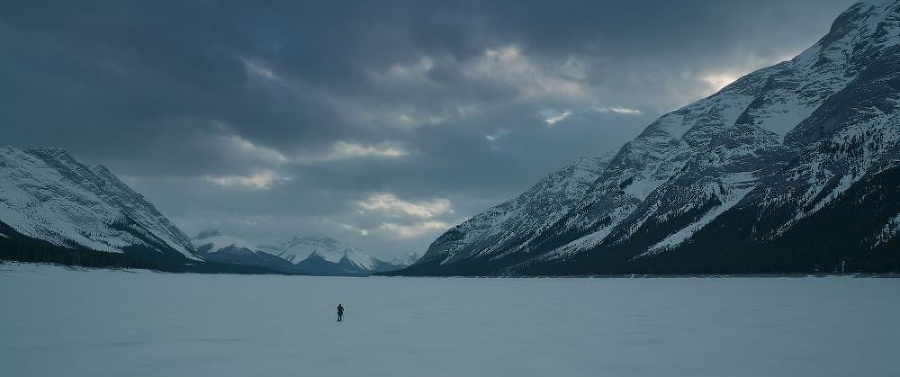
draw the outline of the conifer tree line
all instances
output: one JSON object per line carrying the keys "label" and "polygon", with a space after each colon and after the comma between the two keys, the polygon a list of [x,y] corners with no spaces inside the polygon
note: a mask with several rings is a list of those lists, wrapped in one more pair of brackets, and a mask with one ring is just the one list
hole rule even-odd
{"label": "conifer tree line", "polygon": [[103,252],[86,249],[72,249],[52,244],[46,241],[26,237],[9,235],[8,227],[3,226],[3,232],[8,237],[0,237],[0,260],[10,261],[57,264],[67,266],[75,266],[105,268],[132,268],[160,270],[160,266],[150,261],[122,253],[113,253]]}

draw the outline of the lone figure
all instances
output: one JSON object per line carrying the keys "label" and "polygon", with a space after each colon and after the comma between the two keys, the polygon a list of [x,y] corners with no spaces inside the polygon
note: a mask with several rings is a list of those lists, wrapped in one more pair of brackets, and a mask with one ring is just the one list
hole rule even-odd
{"label": "lone figure", "polygon": [[342,305],[340,303],[337,307],[337,320],[338,322],[342,322],[342,320],[344,309]]}

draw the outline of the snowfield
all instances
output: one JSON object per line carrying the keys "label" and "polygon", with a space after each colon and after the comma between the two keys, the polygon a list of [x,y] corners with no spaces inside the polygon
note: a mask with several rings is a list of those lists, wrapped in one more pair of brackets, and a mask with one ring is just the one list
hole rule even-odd
{"label": "snowfield", "polygon": [[[352,278],[175,274],[140,271],[74,270],[51,266],[1,264],[0,269],[0,375],[11,376],[627,376],[895,376],[900,330],[900,279],[832,277],[819,278],[524,279],[408,278]],[[346,307],[345,322],[336,324],[334,311],[339,302]]]}

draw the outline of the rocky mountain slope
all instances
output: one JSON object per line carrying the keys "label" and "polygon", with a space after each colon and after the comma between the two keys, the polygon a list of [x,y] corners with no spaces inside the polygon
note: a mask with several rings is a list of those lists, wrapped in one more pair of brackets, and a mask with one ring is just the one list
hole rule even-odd
{"label": "rocky mountain slope", "polygon": [[794,59],[751,73],[710,96],[661,117],[612,156],[584,159],[546,178],[522,195],[476,216],[441,235],[417,263],[399,273],[414,275],[533,275],[550,274],[790,272],[833,271],[841,266],[860,271],[896,270],[900,265],[900,200],[900,34],[900,2],[877,0],[858,3],[839,16],[826,36]]}
{"label": "rocky mountain slope", "polygon": [[123,183],[104,167],[83,165],[60,149],[23,149],[11,146],[0,146],[0,237],[7,239],[35,239],[63,248],[99,251],[109,253],[124,253],[166,264],[176,264],[199,260],[189,239],[150,203]]}

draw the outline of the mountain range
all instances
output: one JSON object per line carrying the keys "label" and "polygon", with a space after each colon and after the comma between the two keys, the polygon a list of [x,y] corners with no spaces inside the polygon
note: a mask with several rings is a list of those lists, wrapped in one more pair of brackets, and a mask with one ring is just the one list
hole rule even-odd
{"label": "mountain range", "polygon": [[212,229],[200,233],[193,241],[197,248],[197,253],[205,259],[225,263],[264,267],[284,273],[335,276],[363,276],[378,272],[396,270],[409,265],[396,265],[373,258],[358,249],[327,236],[318,234],[294,237],[276,245],[255,246],[237,237],[221,235],[218,230]]}
{"label": "mountain range", "polygon": [[773,273],[852,271],[896,271],[900,265],[900,100],[900,2],[877,0],[857,3],[838,17],[825,37],[795,58],[746,75],[712,95],[662,116],[614,154],[582,159],[550,175],[519,196],[475,216],[438,237],[419,261],[397,275],[525,275]]}
{"label": "mountain range", "polygon": [[61,149],[27,149],[0,145],[0,260],[44,261],[80,265],[151,268],[174,271],[225,272],[268,272],[335,275],[362,275],[390,271],[415,260],[409,267],[388,274],[529,276],[542,275],[790,273],[897,271],[900,267],[900,63],[900,1],[870,0],[855,4],[836,19],[827,35],[793,59],[750,73],[712,95],[660,117],[617,152],[579,160],[550,175],[519,196],[487,210],[450,229],[433,242],[421,258],[411,253],[393,264],[371,258],[355,248],[324,236],[296,237],[275,245],[259,246],[210,230],[191,240],[151,204],[103,167],[84,165]]}
{"label": "mountain range", "polygon": [[256,247],[236,237],[222,235],[216,230],[205,231],[192,240],[162,214],[141,195],[135,192],[104,167],[84,165],[61,149],[24,149],[12,146],[0,146],[0,260],[34,261],[103,267],[134,267],[173,271],[261,273],[361,276],[405,267],[372,258],[357,249],[325,236],[296,237],[276,246]]}

